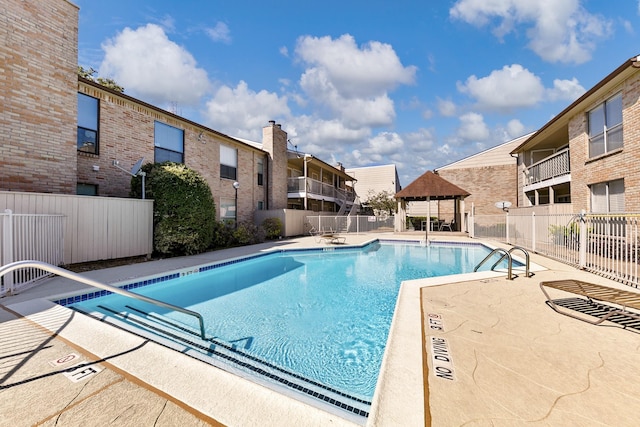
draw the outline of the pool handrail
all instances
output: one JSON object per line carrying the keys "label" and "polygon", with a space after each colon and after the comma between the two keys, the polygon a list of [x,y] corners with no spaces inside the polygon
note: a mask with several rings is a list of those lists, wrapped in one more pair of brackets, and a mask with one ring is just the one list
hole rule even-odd
{"label": "pool handrail", "polygon": [[[530,256],[527,250],[524,248],[520,246],[514,246],[508,250],[509,255],[510,254],[515,250],[519,250],[524,253],[525,259],[525,277],[531,277],[532,275],[530,272]],[[491,267],[491,271],[492,270],[501,262],[505,259],[506,255],[504,255]]]}
{"label": "pool handrail", "polygon": [[23,268],[36,268],[67,278],[84,284],[148,303],[180,312],[198,318],[200,330],[200,335],[203,340],[206,340],[203,316],[200,313],[168,303],[128,291],[124,289],[105,284],[83,276],[65,269],[40,261],[28,260],[24,260],[7,264],[7,265],[0,267],[0,278],[11,271]]}
{"label": "pool handrail", "polygon": [[[474,268],[474,272],[477,272],[480,267],[495,254],[501,252],[504,254],[501,260],[507,257],[508,259],[508,265],[507,280],[511,280],[515,279],[512,273],[512,258],[511,253],[504,249],[500,248],[495,248]],[[490,269],[492,270],[497,265],[495,265]]]}

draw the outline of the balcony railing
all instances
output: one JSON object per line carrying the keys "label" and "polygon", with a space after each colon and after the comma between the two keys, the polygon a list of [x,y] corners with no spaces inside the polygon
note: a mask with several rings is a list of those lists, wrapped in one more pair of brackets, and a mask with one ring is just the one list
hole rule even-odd
{"label": "balcony railing", "polygon": [[570,174],[569,148],[556,152],[556,153],[530,166],[526,171],[526,185],[531,185],[561,176]]}
{"label": "balcony railing", "polygon": [[288,193],[305,193],[309,196],[317,195],[351,202],[355,200],[355,194],[351,191],[334,187],[333,185],[309,178],[301,177],[295,177],[291,178],[288,178]]}

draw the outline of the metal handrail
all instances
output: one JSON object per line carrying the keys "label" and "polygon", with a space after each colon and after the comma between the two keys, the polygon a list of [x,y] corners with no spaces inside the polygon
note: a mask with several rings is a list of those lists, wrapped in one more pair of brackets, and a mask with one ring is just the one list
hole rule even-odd
{"label": "metal handrail", "polygon": [[26,260],[11,263],[4,266],[0,267],[0,277],[14,270],[22,268],[38,268],[81,283],[128,297],[173,310],[198,318],[200,329],[200,335],[203,340],[206,340],[203,316],[200,313],[142,295],[96,281],[64,269],[41,261]]}
{"label": "metal handrail", "polygon": [[[505,257],[509,258],[508,259],[508,271],[507,280],[513,280],[512,267],[512,258],[510,253],[504,249],[500,248],[496,248],[489,253],[474,269],[474,272],[477,272],[480,267],[494,254],[499,252],[503,252],[504,254],[501,260]],[[490,270],[493,270],[494,265]]]}
{"label": "metal handrail", "polygon": [[[530,256],[527,250],[522,247],[518,246],[513,246],[515,247],[510,248],[508,252],[510,255],[514,250],[518,250],[522,251],[525,256],[525,277],[530,277]],[[500,262],[504,260],[505,256],[503,255],[491,268],[492,271]]]}

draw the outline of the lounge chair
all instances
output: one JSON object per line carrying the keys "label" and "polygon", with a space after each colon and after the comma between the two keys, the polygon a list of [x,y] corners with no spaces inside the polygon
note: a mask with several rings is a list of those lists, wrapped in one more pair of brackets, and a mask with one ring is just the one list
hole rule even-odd
{"label": "lounge chair", "polygon": [[[640,313],[631,311],[630,312],[629,308],[640,310],[640,292],[623,290],[576,280],[559,280],[557,281],[548,281],[539,283],[542,291],[547,299],[547,304],[554,310],[559,313],[596,325],[601,323],[613,316],[617,315],[621,315],[635,319],[640,319]],[[570,309],[560,306],[553,301],[545,288],[550,288],[567,292],[586,297],[589,303],[595,306],[597,305],[594,300],[616,304],[621,307],[617,307],[602,305],[601,307],[606,310],[606,314],[602,317],[596,316],[592,321],[588,318],[574,314]]]}
{"label": "lounge chair", "polygon": [[344,244],[346,240],[346,237],[342,236],[335,232],[331,229],[333,228],[323,229],[323,231],[318,234],[316,241],[321,242],[335,244]]}
{"label": "lounge chair", "polygon": [[344,244],[346,241],[346,237],[338,235],[338,234],[331,233],[329,234],[323,234],[319,235],[319,241],[323,241],[324,243],[339,244]]}

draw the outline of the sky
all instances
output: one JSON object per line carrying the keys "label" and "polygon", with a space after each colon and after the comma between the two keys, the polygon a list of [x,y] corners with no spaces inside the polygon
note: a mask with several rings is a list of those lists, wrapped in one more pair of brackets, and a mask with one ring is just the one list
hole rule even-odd
{"label": "sky", "polygon": [[331,164],[340,162],[348,168],[395,163],[403,188],[424,173],[537,130],[629,58],[640,54],[640,0],[365,0],[320,1],[176,0],[73,0],[79,7],[79,65],[97,70],[97,76],[114,79],[129,95],[228,135],[260,142],[263,128],[273,119],[288,133],[290,148],[311,154]]}

